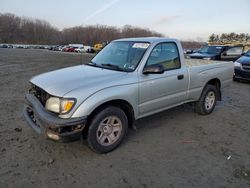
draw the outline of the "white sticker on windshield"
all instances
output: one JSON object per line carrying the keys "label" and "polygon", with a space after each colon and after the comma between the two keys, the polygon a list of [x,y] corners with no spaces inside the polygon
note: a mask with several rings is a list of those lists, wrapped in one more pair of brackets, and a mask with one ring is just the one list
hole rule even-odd
{"label": "white sticker on windshield", "polygon": [[221,49],[223,47],[216,47],[217,49]]}
{"label": "white sticker on windshield", "polygon": [[145,49],[148,48],[149,44],[147,43],[134,43],[132,47],[133,48],[141,48]]}

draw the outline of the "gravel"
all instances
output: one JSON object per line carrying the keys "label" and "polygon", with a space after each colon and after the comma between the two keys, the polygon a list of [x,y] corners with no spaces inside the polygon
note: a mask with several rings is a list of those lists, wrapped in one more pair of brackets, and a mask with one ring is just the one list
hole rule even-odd
{"label": "gravel", "polygon": [[28,88],[28,80],[35,75],[60,68],[81,64],[88,61],[92,56],[88,54],[75,54],[55,52],[43,50],[11,49],[0,49],[0,84],[1,88],[0,109],[0,187],[107,187],[195,187],[199,188],[224,187],[250,187],[250,115],[250,87],[249,83],[233,82],[230,87],[223,90],[223,101],[218,103],[213,114],[206,116],[201,116],[193,112],[193,106],[185,105],[136,121],[136,130],[131,129],[125,141],[119,148],[108,154],[96,154],[87,147],[85,140],[68,143],[58,143],[44,139],[33,131],[22,118],[22,111],[24,100],[24,96]]}

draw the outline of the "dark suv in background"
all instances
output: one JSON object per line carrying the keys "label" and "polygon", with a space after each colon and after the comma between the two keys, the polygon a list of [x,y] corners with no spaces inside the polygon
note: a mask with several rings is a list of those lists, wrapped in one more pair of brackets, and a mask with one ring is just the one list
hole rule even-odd
{"label": "dark suv in background", "polygon": [[207,45],[198,50],[197,52],[189,55],[190,58],[200,59],[217,60],[230,61],[234,61],[238,59],[242,54],[244,50],[244,46],[236,46],[218,45]]}

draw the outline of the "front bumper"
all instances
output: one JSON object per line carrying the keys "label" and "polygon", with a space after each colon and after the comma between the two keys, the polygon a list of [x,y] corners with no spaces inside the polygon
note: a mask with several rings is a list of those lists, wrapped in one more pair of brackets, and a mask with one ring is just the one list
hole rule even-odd
{"label": "front bumper", "polygon": [[234,71],[234,78],[239,80],[243,80],[250,81],[250,71],[243,70],[240,68],[235,68]]}
{"label": "front bumper", "polygon": [[25,100],[26,98],[26,104],[24,105],[23,114],[25,119],[29,125],[31,127],[39,134],[44,135],[46,139],[47,138],[58,141],[65,142],[79,139],[81,135],[87,121],[87,117],[75,118],[63,119],[52,113],[47,111],[37,98],[33,95],[31,94],[27,94]]}

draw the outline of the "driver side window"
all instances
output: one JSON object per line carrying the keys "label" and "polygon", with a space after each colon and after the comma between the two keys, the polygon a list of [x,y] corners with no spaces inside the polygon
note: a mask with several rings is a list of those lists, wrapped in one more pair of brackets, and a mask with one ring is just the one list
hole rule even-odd
{"label": "driver side window", "polygon": [[172,42],[167,42],[169,43],[161,43],[154,47],[147,61],[146,66],[156,64],[161,64],[163,65],[165,70],[168,70],[177,69],[181,67],[179,55],[178,50],[176,44]]}

